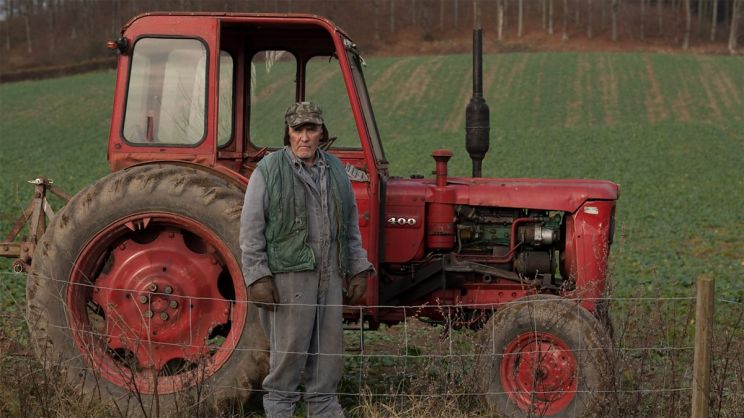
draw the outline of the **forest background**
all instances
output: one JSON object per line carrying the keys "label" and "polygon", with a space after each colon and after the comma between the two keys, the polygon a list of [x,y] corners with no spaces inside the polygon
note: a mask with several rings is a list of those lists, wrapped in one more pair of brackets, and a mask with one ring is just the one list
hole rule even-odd
{"label": "forest background", "polygon": [[598,51],[689,51],[697,53],[732,54],[742,53],[740,45],[744,42],[744,0],[0,0],[0,82],[56,76],[114,67],[116,57],[104,48],[106,41],[117,37],[123,24],[139,13],[151,11],[199,11],[287,13],[310,12],[327,17],[349,32],[353,39],[362,40],[360,47],[364,53],[375,55],[443,54],[468,52],[470,44],[470,27],[481,26],[486,32],[486,52],[505,52],[559,50]]}

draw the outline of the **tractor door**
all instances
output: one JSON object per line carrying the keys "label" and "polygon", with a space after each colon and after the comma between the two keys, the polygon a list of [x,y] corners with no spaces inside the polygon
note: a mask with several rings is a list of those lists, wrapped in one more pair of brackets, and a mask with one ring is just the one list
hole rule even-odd
{"label": "tractor door", "polygon": [[215,84],[220,53],[211,46],[217,45],[217,22],[212,18],[201,16],[183,16],[179,19],[163,16],[137,17],[125,28],[124,37],[127,43],[126,53],[122,53],[119,57],[114,110],[109,141],[109,161],[113,171],[152,160],[177,160],[195,162],[207,165],[213,164],[216,127],[208,122],[216,115]]}

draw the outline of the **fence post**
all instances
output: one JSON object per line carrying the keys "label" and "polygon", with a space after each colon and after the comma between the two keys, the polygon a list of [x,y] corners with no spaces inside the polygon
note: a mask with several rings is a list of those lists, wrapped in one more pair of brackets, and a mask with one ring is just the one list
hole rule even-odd
{"label": "fence post", "polygon": [[714,280],[710,278],[700,278],[696,280],[697,295],[696,299],[695,342],[692,389],[692,403],[691,418],[707,418],[709,413],[710,380],[711,366],[711,356],[713,329],[714,295]]}

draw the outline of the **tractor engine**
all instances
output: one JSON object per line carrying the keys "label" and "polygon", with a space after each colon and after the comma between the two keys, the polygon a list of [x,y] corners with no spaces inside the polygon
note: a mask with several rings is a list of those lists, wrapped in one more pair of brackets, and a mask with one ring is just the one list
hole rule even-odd
{"label": "tractor engine", "polygon": [[531,279],[542,278],[551,279],[545,275],[553,275],[557,267],[557,254],[561,244],[561,234],[562,212],[541,212],[518,209],[459,206],[455,209],[458,221],[456,225],[456,254],[466,256],[481,256],[483,261],[490,260],[489,265],[497,265],[501,268],[515,272],[522,277]]}

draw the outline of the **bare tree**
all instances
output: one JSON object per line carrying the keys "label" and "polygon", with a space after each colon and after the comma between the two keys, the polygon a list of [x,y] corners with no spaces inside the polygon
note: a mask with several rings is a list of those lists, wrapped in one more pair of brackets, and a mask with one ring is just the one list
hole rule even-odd
{"label": "bare tree", "polygon": [[591,40],[593,36],[592,29],[592,0],[587,0],[587,37]]}
{"label": "bare tree", "polygon": [[548,0],[548,33],[552,35],[554,32],[554,12],[553,14],[554,8],[554,1],[552,0]]}
{"label": "bare tree", "polygon": [[658,27],[658,34],[660,37],[663,33],[663,1],[661,0],[657,0],[657,5]]}
{"label": "bare tree", "polygon": [[440,31],[444,31],[444,20],[445,0],[440,0]]}
{"label": "bare tree", "polygon": [[391,34],[395,33],[395,0],[389,0],[390,2],[390,23],[389,21],[390,27],[390,32]]}
{"label": "bare tree", "polygon": [[498,40],[501,41],[503,40],[504,14],[504,0],[497,0],[497,28]]}
{"label": "bare tree", "polygon": [[549,0],[541,0],[540,4],[541,8],[542,20],[542,27],[543,29],[547,29],[547,1]]}
{"label": "bare tree", "polygon": [[603,32],[606,28],[606,8],[607,0],[600,0],[601,8],[601,29]]}
{"label": "bare tree", "polygon": [[457,28],[458,26],[458,19],[459,7],[458,0],[454,0],[453,5],[454,9],[453,12],[453,27]]}
{"label": "bare tree", "polygon": [[711,41],[715,41],[716,31],[717,27],[718,7],[718,0],[712,0],[712,13],[711,24],[710,39]]}
{"label": "bare tree", "polygon": [[729,36],[728,47],[729,51],[732,55],[736,53],[737,44],[738,26],[738,22],[740,18],[741,10],[741,0],[733,0],[733,3],[731,13],[731,23]]}
{"label": "bare tree", "polygon": [[481,27],[480,14],[480,9],[479,5],[478,0],[473,0],[473,27]]}
{"label": "bare tree", "polygon": [[615,42],[618,40],[617,19],[617,13],[619,6],[619,0],[612,0],[611,11],[611,16],[612,34],[611,32],[612,41]]}
{"label": "bare tree", "polygon": [[683,42],[683,49],[685,50],[689,49],[690,36],[691,28],[691,4],[690,0],[685,0],[684,6],[685,12],[685,30]]}
{"label": "bare tree", "polygon": [[14,15],[13,0],[8,0],[5,4],[6,8],[4,11],[5,15],[5,19],[4,23],[6,35],[6,39],[5,46],[7,51],[10,51],[12,46],[11,43],[11,36],[10,23]]}
{"label": "bare tree", "polygon": [[378,0],[374,0],[373,4],[374,12],[374,37],[375,41],[380,39],[379,20],[379,4]]}
{"label": "bare tree", "polygon": [[568,0],[563,0],[563,6],[562,29],[562,41],[565,41],[569,39],[568,32],[568,19],[569,13],[568,4]]}
{"label": "bare tree", "polygon": [[523,34],[523,0],[518,0],[518,37],[522,38]]}
{"label": "bare tree", "polygon": [[643,40],[645,39],[645,22],[646,0],[640,0],[640,39]]}

